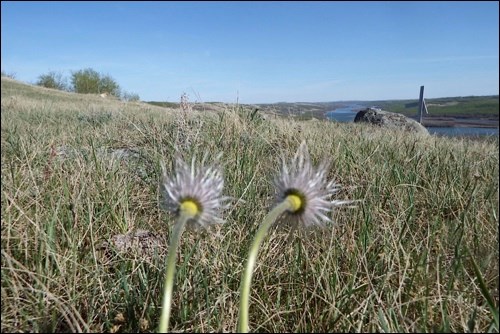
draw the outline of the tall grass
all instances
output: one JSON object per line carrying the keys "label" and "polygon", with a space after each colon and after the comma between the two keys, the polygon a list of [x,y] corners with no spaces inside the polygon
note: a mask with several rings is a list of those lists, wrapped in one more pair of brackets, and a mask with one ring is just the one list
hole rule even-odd
{"label": "tall grass", "polygon": [[403,132],[378,130],[365,125],[267,118],[233,105],[211,112],[174,110],[136,103],[125,103],[23,86],[2,77],[1,124],[1,263],[2,331],[94,332],[99,331],[155,331],[159,322],[164,276],[165,250],[161,246],[150,256],[99,247],[103,241],[110,241],[113,236],[137,229],[151,230],[167,245],[175,218],[160,208],[159,182],[161,174],[160,161],[171,161],[171,170],[176,147],[188,161],[195,154],[224,152],[225,195],[235,198],[234,206],[223,215],[227,222],[207,233],[185,232],[181,237],[169,329],[178,332],[229,332],[237,330],[240,281],[248,249],[260,222],[274,203],[270,176],[276,171],[278,154],[283,151],[293,155],[301,141],[306,139],[314,163],[326,156],[333,157],[331,176],[345,187],[336,199],[361,199],[357,209],[337,209],[332,219],[340,224],[329,229],[293,232],[283,220],[262,244],[253,278],[249,316],[250,328],[256,332],[487,331],[498,332],[498,200],[499,139],[481,140],[414,136]]}

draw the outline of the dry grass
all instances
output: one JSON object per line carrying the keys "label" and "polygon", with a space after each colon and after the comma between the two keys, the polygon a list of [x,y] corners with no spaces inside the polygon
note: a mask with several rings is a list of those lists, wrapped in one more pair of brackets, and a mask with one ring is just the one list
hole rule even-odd
{"label": "dry grass", "polygon": [[413,136],[399,131],[388,132],[357,124],[339,124],[314,120],[301,122],[276,118],[265,119],[233,105],[218,111],[173,110],[137,103],[128,103],[25,86],[2,77],[1,119],[2,205],[2,286],[2,331],[88,332],[93,331],[156,331],[160,313],[165,254],[161,249],[150,259],[137,253],[112,250],[104,258],[99,244],[134,229],[150,230],[167,241],[174,218],[159,208],[160,161],[171,167],[175,149],[188,158],[195,154],[224,152],[226,195],[235,198],[233,207],[223,215],[227,223],[203,233],[185,233],[181,240],[170,326],[175,332],[231,332],[236,330],[240,281],[248,247],[258,226],[274,202],[271,178],[277,170],[277,155],[284,151],[291,156],[304,138],[315,162],[329,155],[333,161],[332,176],[346,188],[336,199],[362,199],[357,209],[338,209],[332,218],[340,224],[323,231],[314,230],[291,234],[284,221],[263,244],[253,279],[250,306],[250,329],[257,332],[488,331],[498,332],[498,180],[499,164],[498,139],[480,140]]}

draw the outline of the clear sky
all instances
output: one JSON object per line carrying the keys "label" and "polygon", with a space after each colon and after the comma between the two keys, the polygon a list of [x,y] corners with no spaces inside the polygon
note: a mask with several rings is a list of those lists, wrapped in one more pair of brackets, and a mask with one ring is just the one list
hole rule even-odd
{"label": "clear sky", "polygon": [[41,74],[56,71],[69,78],[72,71],[89,68],[113,77],[124,91],[139,94],[141,100],[178,102],[183,92],[187,93],[191,101],[208,102],[212,101],[250,103],[340,101],[353,100],[418,99],[420,86],[424,85],[426,98],[477,95],[499,95],[499,5],[497,1],[483,2],[254,2],[29,2],[1,1],[1,71],[15,74],[16,79],[33,84]]}

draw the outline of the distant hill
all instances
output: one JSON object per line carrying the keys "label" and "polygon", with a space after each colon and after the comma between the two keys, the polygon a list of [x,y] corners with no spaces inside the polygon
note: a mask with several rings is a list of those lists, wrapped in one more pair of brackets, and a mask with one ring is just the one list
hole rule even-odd
{"label": "distant hill", "polygon": [[[499,117],[499,95],[493,95],[491,96],[476,96],[454,97],[435,98],[431,99],[425,99],[426,105],[429,113],[428,117],[438,116],[471,117],[469,116],[480,117]],[[418,100],[398,100],[376,101],[371,101],[371,103],[385,110],[396,112],[411,116],[416,114],[418,106]]]}
{"label": "distant hill", "polygon": [[[311,102],[283,102],[268,104],[241,104],[242,107],[256,109],[264,113],[308,119],[312,118],[325,119],[326,112],[355,104],[362,108],[375,106],[387,111],[400,113],[409,116],[415,116],[417,112],[418,99],[409,100],[391,100],[357,101]],[[448,116],[459,117],[485,117],[498,119],[500,114],[499,107],[499,94],[489,96],[469,96],[434,98],[425,100],[429,114],[425,117],[444,117]],[[74,100],[89,99],[100,99],[99,95],[87,94],[79,94],[50,89],[28,84],[2,76],[2,94],[16,95],[12,90],[27,96],[43,96],[49,100],[60,99]],[[209,102],[207,103],[191,103],[192,109],[202,111],[223,109],[231,104],[216,102]],[[171,102],[150,101],[141,103],[145,103],[159,107],[165,107],[171,109],[179,108],[179,102]]]}
{"label": "distant hill", "polygon": [[[409,116],[417,115],[418,99],[413,100],[391,100],[357,101],[322,102],[314,103],[293,103],[283,102],[271,104],[257,104],[257,107],[264,111],[293,116],[324,118],[326,112],[355,104],[362,108],[375,106],[387,111],[400,113]],[[493,95],[491,96],[446,97],[442,98],[425,99],[427,108],[429,113],[427,117],[442,117],[446,116],[461,117],[478,117],[499,118],[499,95]]]}

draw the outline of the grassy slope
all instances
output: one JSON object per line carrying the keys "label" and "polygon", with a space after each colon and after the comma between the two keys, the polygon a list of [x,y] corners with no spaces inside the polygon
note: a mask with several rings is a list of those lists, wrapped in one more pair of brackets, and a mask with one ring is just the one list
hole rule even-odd
{"label": "grassy slope", "polygon": [[[417,137],[401,132],[388,132],[361,124],[263,118],[249,110],[231,106],[215,111],[194,111],[187,113],[140,103],[129,103],[37,88],[2,78],[1,116],[2,220],[2,331],[155,331],[160,314],[164,253],[150,262],[131,254],[119,254],[104,266],[97,244],[134,228],[148,229],[168,240],[173,217],[159,208],[158,184],[161,160],[171,166],[175,149],[188,159],[195,154],[224,152],[226,195],[234,197],[234,207],[223,215],[228,223],[200,234],[186,232],[182,239],[172,311],[171,330],[187,332],[236,331],[239,284],[248,246],[257,228],[273,202],[272,174],[276,172],[276,157],[282,152],[290,157],[304,138],[316,163],[323,157],[333,158],[330,176],[346,187],[336,198],[363,200],[356,209],[337,209],[332,216],[339,225],[317,233],[313,231],[290,239],[286,226],[274,230],[261,249],[251,291],[250,330],[266,332],[431,331],[499,331],[494,318],[498,319],[498,180],[499,164],[498,139],[475,141],[453,138]],[[134,158],[117,158],[117,149],[137,153]]]}

